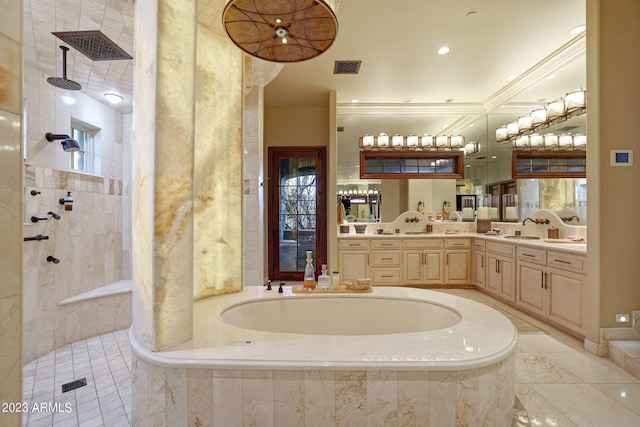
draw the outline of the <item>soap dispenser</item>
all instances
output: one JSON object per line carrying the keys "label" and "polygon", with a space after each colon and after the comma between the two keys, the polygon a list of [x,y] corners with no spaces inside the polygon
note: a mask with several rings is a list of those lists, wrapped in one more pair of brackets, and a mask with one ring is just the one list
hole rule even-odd
{"label": "soap dispenser", "polygon": [[331,279],[329,275],[327,273],[327,264],[322,264],[321,274],[318,278],[318,288],[322,290],[329,290],[331,287]]}

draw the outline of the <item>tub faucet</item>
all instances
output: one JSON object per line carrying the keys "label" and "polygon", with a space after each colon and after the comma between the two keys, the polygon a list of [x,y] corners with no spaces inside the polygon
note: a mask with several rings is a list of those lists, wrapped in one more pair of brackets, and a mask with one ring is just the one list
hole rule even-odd
{"label": "tub faucet", "polygon": [[543,219],[533,219],[529,217],[528,217],[524,219],[522,224],[525,225],[527,221],[530,221],[536,224],[549,224],[550,222],[551,221],[547,218]]}

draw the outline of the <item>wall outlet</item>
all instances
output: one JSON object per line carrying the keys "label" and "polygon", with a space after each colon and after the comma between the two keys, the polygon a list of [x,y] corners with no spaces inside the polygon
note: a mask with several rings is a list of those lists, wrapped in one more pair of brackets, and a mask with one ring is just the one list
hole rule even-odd
{"label": "wall outlet", "polygon": [[619,323],[628,323],[630,320],[630,316],[627,314],[616,314],[616,322]]}

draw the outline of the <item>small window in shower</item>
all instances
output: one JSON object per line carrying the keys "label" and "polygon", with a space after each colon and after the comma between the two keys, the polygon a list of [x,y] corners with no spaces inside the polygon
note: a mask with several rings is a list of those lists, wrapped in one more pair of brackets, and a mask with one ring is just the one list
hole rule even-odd
{"label": "small window in shower", "polygon": [[97,142],[99,133],[99,129],[78,121],[72,121],[71,126],[72,133],[71,138],[77,141],[79,146],[79,150],[71,153],[70,160],[70,170],[80,172],[95,174],[100,174],[99,166],[100,164],[97,151]]}

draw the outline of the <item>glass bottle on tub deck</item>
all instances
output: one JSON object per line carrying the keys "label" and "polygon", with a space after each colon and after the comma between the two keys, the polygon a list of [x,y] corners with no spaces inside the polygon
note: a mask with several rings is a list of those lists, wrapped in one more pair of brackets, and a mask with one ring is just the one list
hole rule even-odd
{"label": "glass bottle on tub deck", "polygon": [[323,290],[327,290],[331,289],[331,279],[329,275],[327,273],[327,264],[322,264],[322,270],[321,268],[322,273],[318,278],[317,285],[319,289]]}
{"label": "glass bottle on tub deck", "polygon": [[315,289],[316,285],[315,276],[315,269],[313,265],[312,258],[312,251],[307,251],[306,253],[307,263],[305,267],[303,286],[306,290],[311,290]]}

